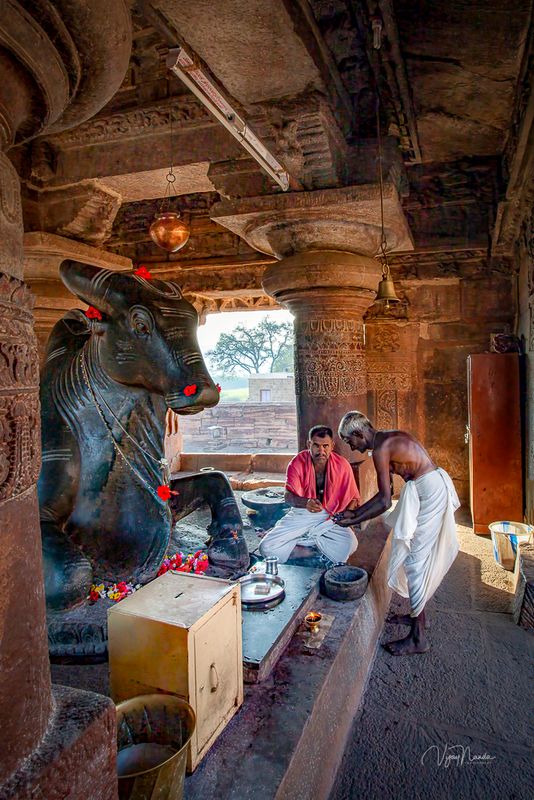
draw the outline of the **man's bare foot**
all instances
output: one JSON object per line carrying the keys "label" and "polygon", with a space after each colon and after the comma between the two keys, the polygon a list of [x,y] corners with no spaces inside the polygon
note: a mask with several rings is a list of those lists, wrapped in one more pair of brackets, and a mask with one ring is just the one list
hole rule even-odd
{"label": "man's bare foot", "polygon": [[[414,618],[408,614],[393,613],[388,615],[386,619],[386,623],[393,624],[398,624],[410,626],[412,625]],[[425,627],[428,631],[430,628],[430,624],[425,621]]]}
{"label": "man's bare foot", "polygon": [[401,624],[411,626],[414,619],[408,614],[393,613],[389,614],[386,620],[387,623],[396,624]]}
{"label": "man's bare foot", "polygon": [[415,640],[410,632],[408,636],[400,640],[390,642],[383,645],[386,650],[393,655],[398,656],[417,654],[421,654],[427,652],[430,648],[429,642],[423,637]]}

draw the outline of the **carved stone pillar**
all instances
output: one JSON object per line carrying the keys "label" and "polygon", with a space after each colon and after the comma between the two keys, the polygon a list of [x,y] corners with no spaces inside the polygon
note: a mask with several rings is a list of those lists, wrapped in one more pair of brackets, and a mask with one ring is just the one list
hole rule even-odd
{"label": "carved stone pillar", "polygon": [[0,618],[2,622],[0,657],[1,690],[0,695],[0,716],[3,728],[3,754],[0,765],[0,786],[21,759],[37,745],[45,732],[52,706],[43,584],[41,569],[41,546],[35,485],[40,467],[39,375],[37,349],[32,322],[33,297],[22,281],[22,222],[18,176],[6,156],[0,151],[0,277],[0,529],[2,533],[2,557],[0,561]]}
{"label": "carved stone pillar", "polygon": [[[357,409],[367,413],[366,362],[365,358],[363,314],[374,299],[381,273],[380,265],[373,256],[378,247],[380,232],[380,194],[377,186],[364,185],[329,190],[262,197],[218,204],[212,211],[212,219],[241,235],[254,248],[280,259],[278,263],[271,264],[264,273],[263,286],[266,292],[295,315],[295,363],[299,446],[304,448],[309,427],[323,422],[336,430],[345,411]],[[386,183],[384,202],[388,241],[397,251],[412,249],[412,243],[395,186]],[[336,449],[354,460],[352,452],[339,441]],[[368,494],[369,476],[364,476],[363,495]]]}
{"label": "carved stone pillar", "polygon": [[31,293],[23,282],[23,232],[19,177],[4,151],[47,130],[62,130],[88,118],[106,103],[119,86],[127,66],[131,44],[130,16],[125,4],[95,0],[89,6],[76,0],[56,0],[53,5],[7,0],[0,4],[0,225],[0,527],[2,542],[0,569],[0,717],[2,721],[2,756],[0,760],[0,799],[37,797],[116,798],[114,710],[110,699],[62,687],[51,688],[36,483],[40,466],[39,378],[37,344],[33,328]]}
{"label": "carved stone pillar", "polygon": [[422,432],[418,422],[421,416],[417,405],[423,401],[417,385],[417,352],[420,325],[409,321],[404,306],[385,311],[378,310],[372,306],[365,317],[368,405],[369,414],[376,427],[382,429],[406,429],[419,438]]}
{"label": "carved stone pillar", "polygon": [[336,431],[340,419],[349,408],[361,408],[365,410],[367,406],[363,316],[364,312],[373,299],[380,272],[379,266],[375,260],[364,256],[336,251],[309,251],[288,258],[268,268],[264,276],[264,289],[292,312],[295,318],[295,385],[297,400],[298,430],[299,448],[305,447],[309,427],[319,423],[329,424]]}

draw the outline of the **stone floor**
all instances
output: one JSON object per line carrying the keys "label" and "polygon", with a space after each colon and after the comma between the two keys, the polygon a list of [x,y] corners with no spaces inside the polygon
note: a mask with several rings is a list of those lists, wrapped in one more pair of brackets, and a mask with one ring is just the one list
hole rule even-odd
{"label": "stone floor", "polygon": [[[533,719],[534,637],[513,624],[511,617],[512,575],[494,563],[489,538],[475,536],[469,527],[459,526],[461,553],[428,608],[432,649],[425,655],[408,658],[395,658],[379,647],[363,703],[354,725],[330,800],[419,800],[522,800],[534,796]],[[381,642],[406,635],[406,628],[386,624]],[[398,598],[393,600],[392,610],[407,608]]]}
{"label": "stone floor", "polygon": [[[534,637],[513,624],[510,612],[513,594],[512,575],[494,563],[490,539],[475,536],[467,526],[459,526],[461,553],[428,608],[432,649],[424,656],[396,659],[379,647],[361,710],[357,715],[330,800],[419,800],[525,800],[533,795],[534,777],[532,743],[532,690],[534,675]],[[54,665],[51,671],[56,682],[107,693],[107,665],[78,667]],[[203,539],[210,514],[200,510],[177,526],[175,543],[185,550],[196,548]],[[407,629],[386,624],[381,641],[402,637]],[[248,524],[245,533],[251,549],[257,546],[261,533]],[[295,709],[278,710],[289,726]],[[398,598],[393,600],[392,609],[408,610]],[[196,796],[190,778],[187,796]]]}

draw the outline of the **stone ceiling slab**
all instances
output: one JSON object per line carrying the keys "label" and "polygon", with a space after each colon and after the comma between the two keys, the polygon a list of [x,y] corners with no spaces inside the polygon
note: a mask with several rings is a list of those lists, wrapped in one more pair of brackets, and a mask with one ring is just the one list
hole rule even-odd
{"label": "stone ceiling slab", "polygon": [[464,155],[491,155],[501,152],[510,120],[517,77],[527,33],[531,8],[531,0],[518,0],[512,4],[495,0],[435,0],[431,3],[414,3],[409,0],[395,0],[394,4],[402,49],[413,94],[423,161],[449,160]]}
{"label": "stone ceiling slab", "polygon": [[243,104],[247,104],[296,95],[314,88],[323,88],[319,72],[297,32],[282,0],[217,0],[216,4],[209,0],[151,0],[150,5],[172,24],[183,38],[204,61],[231,95]]}
{"label": "stone ceiling slab", "polygon": [[[124,202],[161,198],[165,195],[167,184],[166,176],[170,168],[156,170],[150,170],[119,175],[109,176],[99,181],[101,185],[116,191],[121,195]],[[214,187],[207,174],[210,162],[201,162],[194,164],[184,165],[173,169],[176,179],[171,186],[170,194],[173,196],[214,191]]]}

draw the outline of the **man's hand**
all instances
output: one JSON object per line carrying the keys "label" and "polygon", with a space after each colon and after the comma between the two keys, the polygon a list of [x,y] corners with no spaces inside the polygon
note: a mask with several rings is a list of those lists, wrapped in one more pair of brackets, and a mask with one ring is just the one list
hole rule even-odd
{"label": "man's hand", "polygon": [[307,500],[305,508],[310,512],[315,512],[313,513],[319,512],[323,510],[322,506],[318,499],[314,498],[311,498]]}
{"label": "man's hand", "polygon": [[342,527],[348,527],[357,523],[354,514],[351,510],[346,510],[332,515],[332,520],[338,525]]}

